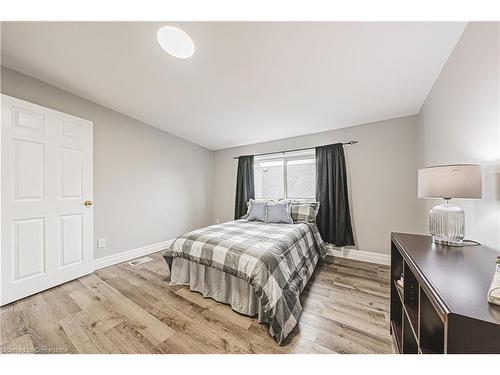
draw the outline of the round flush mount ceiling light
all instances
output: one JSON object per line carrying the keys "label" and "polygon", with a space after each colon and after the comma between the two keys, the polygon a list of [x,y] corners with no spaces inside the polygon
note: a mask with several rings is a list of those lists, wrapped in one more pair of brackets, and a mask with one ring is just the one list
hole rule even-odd
{"label": "round flush mount ceiling light", "polygon": [[194,44],[188,34],[178,28],[171,26],[164,26],[159,29],[157,33],[157,38],[158,42],[162,48],[164,50],[169,54],[175,57],[185,59],[191,57],[193,54],[195,49]]}

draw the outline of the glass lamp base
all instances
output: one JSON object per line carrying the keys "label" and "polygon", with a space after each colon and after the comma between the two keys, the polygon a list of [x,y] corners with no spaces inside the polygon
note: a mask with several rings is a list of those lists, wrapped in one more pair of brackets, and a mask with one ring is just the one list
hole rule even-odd
{"label": "glass lamp base", "polygon": [[463,246],[463,241],[465,234],[465,222],[464,211],[460,208],[449,204],[447,199],[446,203],[438,205],[432,208],[429,213],[429,229],[434,243],[436,243],[448,246]]}
{"label": "glass lamp base", "polygon": [[463,240],[455,240],[457,241],[451,240],[446,240],[441,237],[436,236],[432,236],[432,241],[435,243],[447,246],[462,247],[463,245]]}

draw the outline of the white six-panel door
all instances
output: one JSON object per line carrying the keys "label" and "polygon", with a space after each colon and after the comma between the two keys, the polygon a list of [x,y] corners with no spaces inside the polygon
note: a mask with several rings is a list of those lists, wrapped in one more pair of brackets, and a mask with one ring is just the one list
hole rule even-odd
{"label": "white six-panel door", "polygon": [[3,305],[70,280],[92,272],[93,252],[93,185],[92,178],[93,156],[92,138],[93,126],[92,122],[8,96],[1,95],[1,265],[1,276],[0,301]]}

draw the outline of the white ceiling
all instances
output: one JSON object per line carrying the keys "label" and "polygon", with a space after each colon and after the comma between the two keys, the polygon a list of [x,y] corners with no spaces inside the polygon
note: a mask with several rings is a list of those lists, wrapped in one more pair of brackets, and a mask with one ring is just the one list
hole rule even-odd
{"label": "white ceiling", "polygon": [[[203,22],[198,23],[146,22],[42,22],[2,22],[1,64],[34,77],[212,150],[312,133],[386,119],[416,114],[465,27],[465,23],[440,22],[398,23],[365,23],[325,22],[321,23]],[[194,56],[184,60],[171,57],[162,50],[156,40],[157,29],[165,25],[175,25],[188,32],[197,47]]]}

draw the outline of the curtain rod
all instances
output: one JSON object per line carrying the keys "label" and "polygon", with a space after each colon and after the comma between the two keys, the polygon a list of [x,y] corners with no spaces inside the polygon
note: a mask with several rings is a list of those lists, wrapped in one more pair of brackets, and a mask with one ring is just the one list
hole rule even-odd
{"label": "curtain rod", "polygon": [[[308,148],[294,149],[290,150],[274,152],[269,152],[265,153],[255,154],[252,156],[261,156],[274,154],[278,154],[282,153],[282,154],[290,152],[302,151],[314,149],[317,147],[310,147]],[[357,139],[356,141],[351,141],[342,143],[342,145],[352,145],[358,143]],[[234,159],[238,159],[239,157],[240,156],[236,156],[232,158]],[[320,147],[322,146],[317,146]]]}

